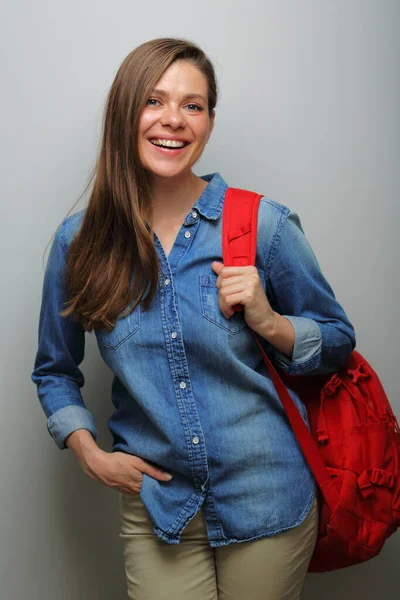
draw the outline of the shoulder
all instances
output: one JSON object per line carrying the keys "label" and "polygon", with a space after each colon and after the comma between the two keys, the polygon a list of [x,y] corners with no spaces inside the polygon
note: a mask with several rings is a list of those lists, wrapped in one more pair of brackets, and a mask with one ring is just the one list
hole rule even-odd
{"label": "shoulder", "polygon": [[287,221],[293,213],[289,207],[277,201],[265,196],[260,199],[258,214],[258,234],[262,239],[277,243],[277,242],[281,235]]}
{"label": "shoulder", "polygon": [[258,214],[257,237],[257,252],[260,262],[264,268],[267,274],[270,270],[279,251],[282,250],[282,244],[286,247],[290,247],[294,244],[297,237],[303,233],[301,223],[297,213],[290,209],[288,206],[270,198],[263,196],[260,201]]}
{"label": "shoulder", "polygon": [[277,236],[282,232],[284,228],[289,231],[299,229],[303,231],[301,222],[298,213],[289,208],[289,207],[274,200],[263,196],[260,201],[258,217],[259,221],[259,227],[267,227],[272,234],[274,229]]}
{"label": "shoulder", "polygon": [[274,214],[278,216],[286,216],[292,211],[287,206],[280,203],[266,196],[262,196],[260,203],[260,210],[268,213],[269,214]]}
{"label": "shoulder", "polygon": [[86,210],[85,208],[65,218],[62,222],[59,229],[61,241],[63,245],[65,250],[68,248],[73,238],[78,231],[82,223]]}

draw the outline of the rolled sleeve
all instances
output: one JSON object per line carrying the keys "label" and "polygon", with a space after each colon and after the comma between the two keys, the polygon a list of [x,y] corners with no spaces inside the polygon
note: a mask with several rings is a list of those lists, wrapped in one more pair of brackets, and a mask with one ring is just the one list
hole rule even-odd
{"label": "rolled sleeve", "polygon": [[70,405],[59,410],[48,418],[47,427],[50,434],[59,448],[64,449],[66,448],[65,441],[66,438],[77,429],[87,429],[96,440],[97,434],[93,416],[87,409],[80,406]]}
{"label": "rolled sleeve", "polygon": [[276,362],[278,366],[285,370],[289,370],[293,374],[299,374],[319,366],[322,346],[322,334],[320,329],[316,322],[308,318],[285,315],[281,315],[291,322],[294,330],[294,343],[292,357],[290,358],[279,351],[275,349],[274,353]]}

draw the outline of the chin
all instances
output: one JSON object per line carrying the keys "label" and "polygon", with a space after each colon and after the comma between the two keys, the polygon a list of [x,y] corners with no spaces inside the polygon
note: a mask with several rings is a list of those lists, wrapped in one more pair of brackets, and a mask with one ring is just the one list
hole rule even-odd
{"label": "chin", "polygon": [[191,170],[191,166],[181,167],[183,168],[175,167],[153,167],[149,165],[146,165],[146,170],[152,175],[156,177],[161,177],[170,178],[179,176],[185,173],[189,170]]}

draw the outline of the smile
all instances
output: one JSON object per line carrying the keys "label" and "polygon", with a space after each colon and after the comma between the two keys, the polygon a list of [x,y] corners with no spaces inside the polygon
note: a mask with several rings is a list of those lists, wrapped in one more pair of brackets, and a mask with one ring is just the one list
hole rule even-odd
{"label": "smile", "polygon": [[155,152],[166,157],[175,157],[183,153],[190,144],[190,142],[188,142],[177,140],[150,139],[149,139],[148,141],[152,146]]}
{"label": "smile", "polygon": [[149,142],[158,147],[168,148],[179,149],[184,147],[188,145],[190,143],[183,141],[179,140],[161,139],[150,139]]}

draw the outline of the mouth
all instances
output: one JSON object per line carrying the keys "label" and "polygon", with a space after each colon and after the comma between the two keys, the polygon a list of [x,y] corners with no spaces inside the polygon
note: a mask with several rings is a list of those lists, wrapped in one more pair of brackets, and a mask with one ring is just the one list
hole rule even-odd
{"label": "mouth", "polygon": [[181,140],[173,140],[149,138],[148,140],[156,150],[165,154],[174,155],[180,154],[186,147],[190,145],[190,142],[185,141]]}

